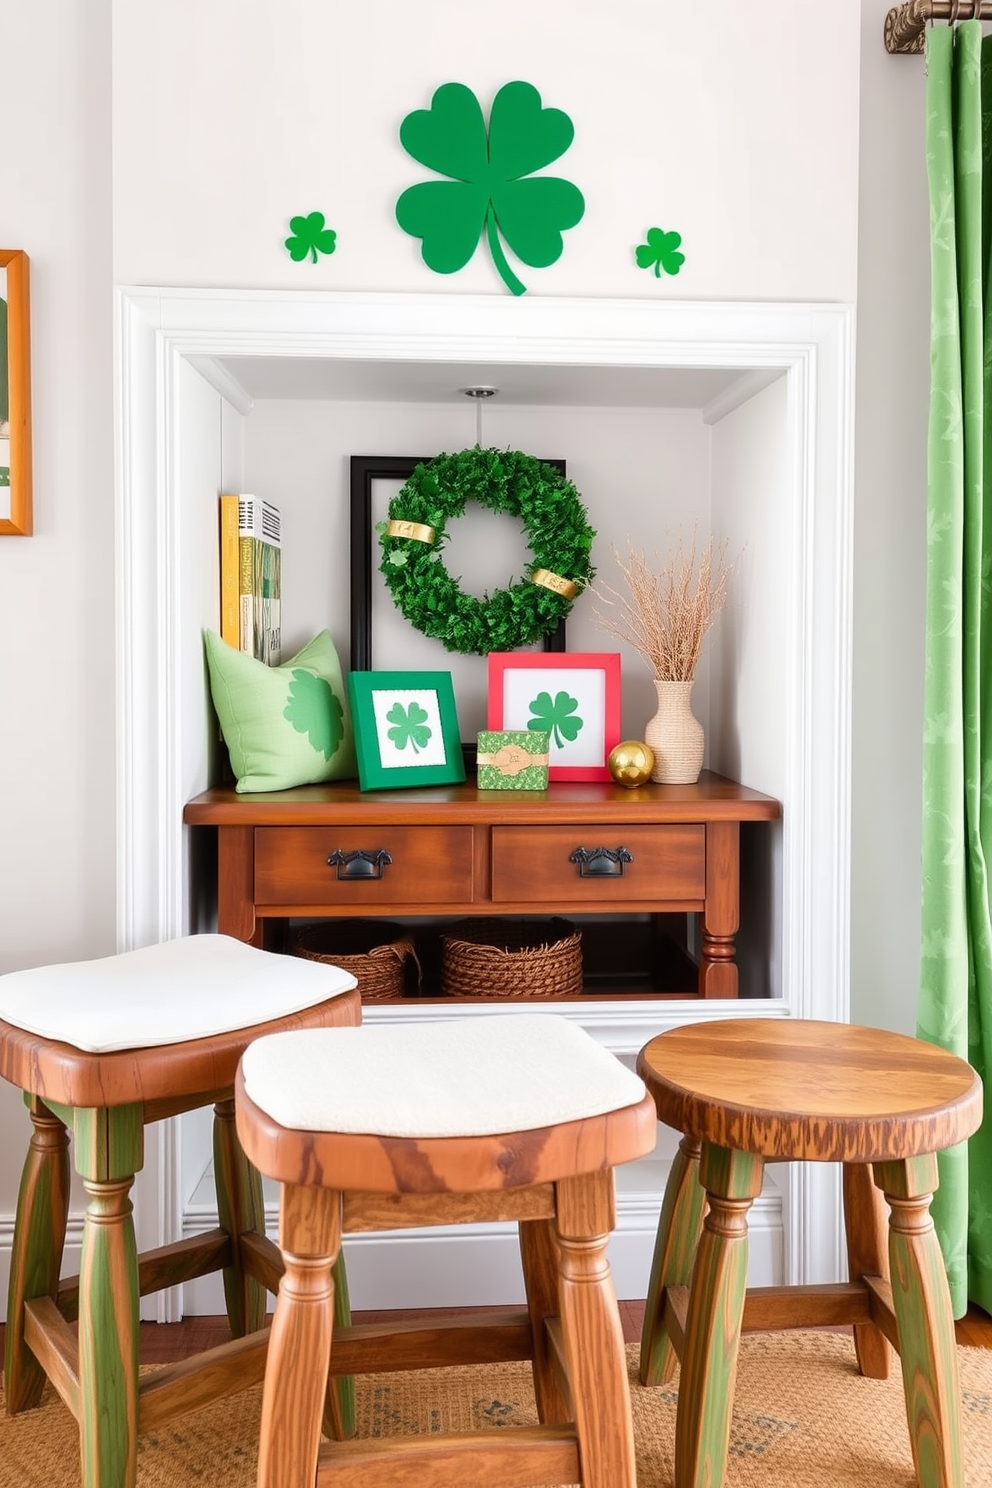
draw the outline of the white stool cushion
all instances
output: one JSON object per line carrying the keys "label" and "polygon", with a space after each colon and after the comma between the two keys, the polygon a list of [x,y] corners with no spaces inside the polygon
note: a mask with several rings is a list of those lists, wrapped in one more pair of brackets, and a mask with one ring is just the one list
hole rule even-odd
{"label": "white stool cushion", "polygon": [[642,1081],[579,1026],[555,1014],[503,1014],[463,1020],[292,1031],[262,1036],[241,1056],[245,1087],[248,1097],[279,1124],[292,1129],[420,1138],[474,1136],[535,1129],[598,1115],[638,1103],[646,1092]]}
{"label": "white stool cushion", "polygon": [[257,949],[229,936],[205,933],[103,958],[38,967],[0,976],[0,1019],[32,1033],[94,1053],[166,1045],[245,1028],[313,1006],[355,987],[357,978],[339,967]]}

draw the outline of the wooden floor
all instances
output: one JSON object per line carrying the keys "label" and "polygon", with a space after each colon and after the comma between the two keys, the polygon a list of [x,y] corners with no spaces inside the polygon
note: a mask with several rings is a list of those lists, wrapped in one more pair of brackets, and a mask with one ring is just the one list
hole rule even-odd
{"label": "wooden floor", "polygon": [[[229,1336],[225,1317],[203,1317],[190,1319],[178,1324],[144,1324],[141,1328],[141,1347],[142,1363],[170,1362],[227,1340]],[[974,1307],[956,1326],[958,1343],[992,1349],[992,1317]],[[632,1343],[639,1340],[644,1308],[643,1301],[621,1301],[619,1305],[625,1340]],[[417,1312],[356,1312],[353,1316],[354,1322],[374,1322],[417,1317]],[[420,1315],[440,1319],[456,1315],[465,1309],[449,1309]]]}
{"label": "wooden floor", "polygon": [[[173,1362],[227,1341],[229,1337],[226,1318],[219,1316],[189,1318],[178,1324],[142,1324],[140,1331],[141,1363],[154,1364]],[[992,1317],[977,1308],[971,1308],[965,1318],[955,1324],[959,1344],[992,1349]],[[468,1309],[448,1309],[429,1312],[357,1312],[352,1316],[355,1322],[373,1322],[404,1319],[420,1316],[439,1320],[460,1314]],[[644,1307],[643,1301],[630,1300],[619,1303],[625,1341],[635,1342],[639,1339]],[[4,1328],[0,1324],[0,1356],[2,1352]]]}

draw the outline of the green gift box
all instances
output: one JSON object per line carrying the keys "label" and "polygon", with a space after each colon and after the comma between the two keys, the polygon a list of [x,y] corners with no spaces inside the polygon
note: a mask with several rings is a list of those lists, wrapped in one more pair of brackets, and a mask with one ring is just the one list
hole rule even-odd
{"label": "green gift box", "polygon": [[477,784],[479,789],[512,790],[547,790],[548,776],[550,733],[546,731],[509,730],[505,731],[480,731],[477,737]]}

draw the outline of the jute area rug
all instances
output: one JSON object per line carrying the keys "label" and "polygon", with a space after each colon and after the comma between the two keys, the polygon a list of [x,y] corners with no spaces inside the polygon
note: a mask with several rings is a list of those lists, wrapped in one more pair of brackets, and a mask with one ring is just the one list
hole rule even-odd
{"label": "jute area rug", "polygon": [[[889,1381],[864,1380],[857,1374],[851,1340],[845,1335],[823,1332],[747,1335],[742,1342],[726,1488],[914,1488],[898,1361]],[[359,1431],[372,1436],[498,1428],[537,1421],[527,1363],[366,1376],[358,1381]],[[261,1387],[203,1410],[141,1441],[138,1488],[254,1488]],[[0,1414],[0,1488],[80,1488],[76,1423],[57,1397],[48,1393],[40,1408],[11,1420]],[[637,1347],[628,1345],[639,1488],[670,1488],[672,1482],[676,1385],[644,1390],[636,1381]],[[992,1350],[958,1349],[963,1401],[966,1488],[992,1488]]]}

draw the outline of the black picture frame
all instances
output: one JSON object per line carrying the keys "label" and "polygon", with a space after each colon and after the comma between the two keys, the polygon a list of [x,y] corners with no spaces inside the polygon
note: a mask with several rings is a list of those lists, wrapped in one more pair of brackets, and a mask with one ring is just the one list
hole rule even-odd
{"label": "black picture frame", "polygon": [[[378,479],[408,480],[418,464],[429,463],[430,457],[368,456],[352,455],[350,462],[350,667],[352,671],[372,670],[372,550],[373,546],[372,497],[373,482]],[[563,618],[555,630],[544,637],[543,650],[550,652],[566,651],[566,623]],[[543,460],[565,477],[567,463],[562,459]]]}

